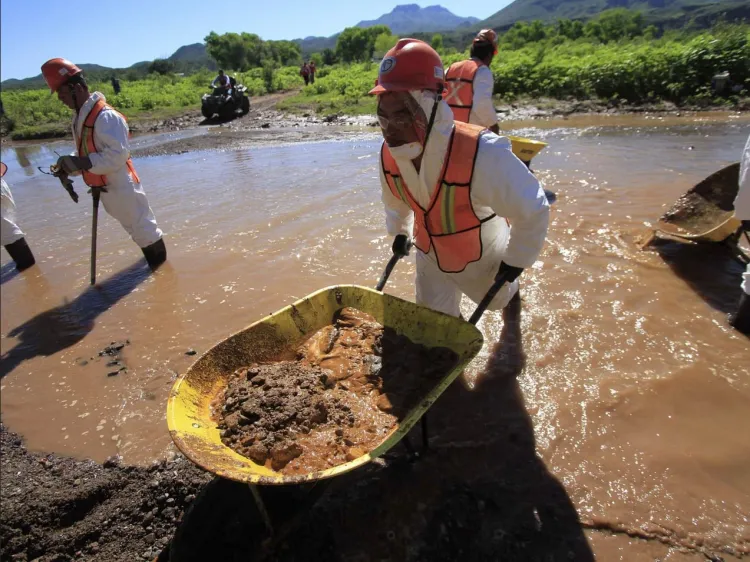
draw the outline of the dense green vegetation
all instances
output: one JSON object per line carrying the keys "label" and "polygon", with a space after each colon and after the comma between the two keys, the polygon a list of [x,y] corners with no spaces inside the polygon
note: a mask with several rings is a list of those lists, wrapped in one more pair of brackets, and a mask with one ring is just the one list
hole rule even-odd
{"label": "dense green vegetation", "polygon": [[[121,80],[121,92],[116,97],[109,82],[93,82],[89,84],[91,91],[100,91],[106,96],[109,103],[123,112],[131,123],[141,118],[152,118],[169,115],[188,108],[200,108],[200,95],[210,91],[209,85],[215,76],[215,72],[204,70],[189,77],[173,75],[152,75],[146,79],[134,81]],[[7,129],[14,140],[65,135],[70,129],[71,111],[46,89],[31,90],[11,90],[2,92],[2,101],[6,116],[10,120]],[[298,72],[298,66],[275,69],[270,77],[264,75],[264,68],[258,68],[236,73],[238,83],[244,84],[253,96],[262,95],[271,91],[289,90],[302,85],[303,81]]]}
{"label": "dense green vegetation", "polygon": [[[566,20],[545,24],[540,21],[517,23],[500,36],[500,52],[492,64],[496,97],[509,101],[518,98],[595,99],[617,104],[669,101],[681,105],[712,105],[737,103],[738,95],[715,99],[711,89],[711,78],[717,73],[728,70],[734,83],[745,87],[739,96],[747,96],[750,89],[750,25],[721,23],[706,31],[685,30],[661,32],[638,13],[616,8],[586,22]],[[377,59],[398,40],[386,27],[367,30],[352,28],[341,33],[336,50],[313,55],[318,67],[315,83],[303,88],[299,70],[299,49],[289,42],[264,42],[252,34],[208,36],[209,52],[228,69],[238,68],[237,79],[255,95],[301,87],[300,93],[283,101],[279,108],[294,111],[313,111],[323,114],[342,113],[357,114],[374,112],[376,101],[367,95],[377,76]],[[109,82],[92,81],[92,88],[103,92],[114,106],[121,109],[131,120],[197,107],[215,72],[204,70],[190,76],[156,73],[142,80],[121,80],[122,92],[115,97]],[[70,112],[45,89],[2,91],[2,100],[6,114],[13,122],[13,139],[67,132]],[[445,44],[443,36],[435,34],[429,40],[441,54],[445,67],[469,55]]]}
{"label": "dense green vegetation", "polygon": [[[745,97],[750,87],[750,26],[719,24],[709,31],[668,31],[660,37],[657,29],[647,23],[639,13],[619,9],[605,12],[586,23],[564,19],[551,24],[519,22],[500,37],[500,52],[491,65],[495,80],[495,95],[507,100],[523,97],[594,99],[632,104],[664,101],[693,105],[732,104],[737,98],[715,99],[711,91],[711,79],[718,72],[729,71],[733,81],[744,86]],[[318,81],[284,103],[285,108],[311,109],[324,113],[366,113],[374,111],[374,102],[365,96],[377,77],[377,64],[364,63],[350,66],[336,66],[321,73]],[[458,53],[452,48],[440,48],[442,37],[436,34],[431,41],[441,52],[445,66],[468,56],[468,52]]]}

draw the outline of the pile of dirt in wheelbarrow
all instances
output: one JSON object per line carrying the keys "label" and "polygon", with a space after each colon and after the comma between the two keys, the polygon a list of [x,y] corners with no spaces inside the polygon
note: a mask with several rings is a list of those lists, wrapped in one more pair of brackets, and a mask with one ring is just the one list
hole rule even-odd
{"label": "pile of dirt in wheelbarrow", "polygon": [[452,350],[445,348],[429,348],[415,343],[377,322],[369,315],[353,308],[342,308],[334,317],[333,324],[320,329],[297,349],[297,360],[252,365],[238,370],[230,380],[225,392],[214,403],[223,442],[234,450],[260,464],[289,475],[305,474],[326,469],[356,459],[380,444],[401,419],[455,366],[458,357]]}
{"label": "pile of dirt in wheelbarrow", "polygon": [[677,200],[674,204],[658,221],[680,233],[697,235],[708,231],[720,225],[734,214],[733,203],[738,191],[739,164],[733,164],[713,174],[695,186]]}

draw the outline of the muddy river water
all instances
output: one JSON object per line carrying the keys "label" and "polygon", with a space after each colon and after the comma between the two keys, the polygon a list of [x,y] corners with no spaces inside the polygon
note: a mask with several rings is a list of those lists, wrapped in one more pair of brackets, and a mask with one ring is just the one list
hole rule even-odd
{"label": "muddy river water", "polygon": [[[488,342],[461,384],[441,398],[431,412],[433,446],[438,450],[458,450],[461,461],[442,463],[442,475],[462,472],[467,480],[503,480],[502,467],[514,463],[509,454],[521,448],[558,480],[587,528],[604,528],[616,533],[589,538],[604,559],[678,559],[678,548],[694,553],[750,554],[750,340],[727,327],[726,316],[739,298],[741,267],[721,250],[666,242],[651,251],[639,251],[636,241],[673,201],[705,176],[738,159],[750,129],[748,117],[717,115],[680,118],[621,117],[507,124],[515,133],[549,142],[532,166],[547,187],[558,194],[547,243],[536,265],[523,274],[521,321],[487,313],[479,324]],[[152,275],[140,252],[114,220],[100,212],[97,286],[88,285],[91,217],[90,197],[74,205],[55,180],[35,170],[71,147],[65,142],[2,149],[21,224],[39,265],[18,275],[2,251],[1,384],[2,421],[23,436],[30,448],[101,460],[118,453],[129,463],[144,464],[174,451],[165,422],[166,397],[176,376],[214,343],[298,298],[325,286],[346,283],[374,286],[390,254],[377,177],[379,138],[365,127],[338,140],[256,146],[139,158],[135,162],[166,240],[170,260]],[[413,300],[414,260],[399,263],[385,291]],[[124,342],[120,360],[126,369],[111,377],[110,357],[98,353],[113,342]],[[635,548],[633,538],[613,541],[617,534],[656,539],[656,546]],[[136,148],[164,141],[164,137],[135,139]],[[472,303],[463,302],[464,314],[472,312]]]}

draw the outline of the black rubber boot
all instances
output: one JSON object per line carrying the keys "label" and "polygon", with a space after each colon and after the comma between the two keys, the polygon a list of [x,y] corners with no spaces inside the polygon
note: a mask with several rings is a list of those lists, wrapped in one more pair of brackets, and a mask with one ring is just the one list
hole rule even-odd
{"label": "black rubber boot", "polygon": [[737,311],[729,317],[729,323],[736,329],[746,335],[750,335],[750,296],[743,292],[739,301]]}
{"label": "black rubber boot", "polygon": [[158,241],[142,249],[142,251],[149,265],[152,269],[156,269],[160,265],[166,261],[167,253],[163,239],[159,239]]}
{"label": "black rubber boot", "polygon": [[35,259],[31,250],[24,238],[22,238],[13,243],[6,245],[5,248],[15,263],[18,271],[22,271],[34,265],[35,263]]}

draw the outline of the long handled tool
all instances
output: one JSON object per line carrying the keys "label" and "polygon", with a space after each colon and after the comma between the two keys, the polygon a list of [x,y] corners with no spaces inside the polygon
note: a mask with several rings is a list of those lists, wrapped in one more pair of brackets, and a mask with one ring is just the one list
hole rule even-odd
{"label": "long handled tool", "polygon": [[92,232],[90,268],[90,284],[94,285],[96,281],[96,253],[98,221],[98,213],[100,197],[102,191],[106,192],[108,190],[103,187],[92,187],[90,191],[92,195],[93,203]]}

